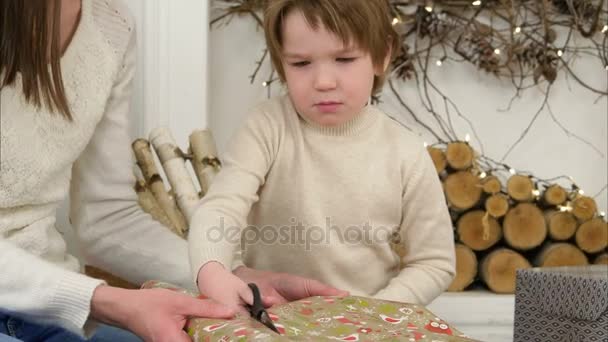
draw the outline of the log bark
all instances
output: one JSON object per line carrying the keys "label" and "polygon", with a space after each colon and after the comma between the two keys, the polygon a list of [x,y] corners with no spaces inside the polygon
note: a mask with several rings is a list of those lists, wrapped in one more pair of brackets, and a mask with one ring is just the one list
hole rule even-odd
{"label": "log bark", "polygon": [[484,178],[481,181],[483,188],[484,193],[493,194],[499,193],[502,189],[502,185],[498,177],[494,176],[488,176]]}
{"label": "log bark", "polygon": [[501,239],[502,235],[500,224],[492,217],[480,210],[466,212],[458,221],[457,226],[457,233],[460,241],[467,246],[476,251],[481,251],[486,250],[495,245]]}
{"label": "log bark", "polygon": [[136,184],[134,188],[138,197],[138,203],[143,210],[147,213],[151,215],[153,219],[159,222],[174,232],[177,233],[177,232],[171,229],[172,225],[171,222],[166,214],[159,205],[156,199],[152,193],[148,188],[143,180],[137,180]]}
{"label": "log bark", "polygon": [[185,217],[188,223],[198,205],[199,197],[191,177],[186,167],[184,156],[176,144],[171,132],[166,127],[161,127],[153,130],[150,134],[150,140],[157,154],[176,197],[178,205]]}
{"label": "log bark", "polygon": [[543,201],[547,204],[552,206],[556,206],[561,205],[566,202],[567,198],[567,192],[560,185],[554,184],[546,189],[543,195]]}
{"label": "log bark", "polygon": [[600,218],[595,218],[581,224],[576,233],[575,241],[578,247],[585,252],[590,253],[597,253],[603,251],[608,245],[608,223]]}
{"label": "log bark", "polygon": [[201,197],[206,194],[213,180],[221,168],[221,164],[219,160],[214,138],[210,130],[196,130],[189,136],[190,150],[192,154],[192,164],[201,188]]}
{"label": "log bark", "polygon": [[520,203],[508,212],[503,222],[503,230],[505,241],[512,247],[518,250],[524,251],[532,249],[541,245],[547,236],[547,229],[543,213],[540,209],[533,204],[529,203]]}
{"label": "log bark", "polygon": [[485,207],[486,211],[490,215],[495,218],[499,218],[504,216],[508,211],[510,206],[509,204],[509,200],[507,196],[499,193],[495,193],[497,194],[492,195],[486,199],[485,203]]}
{"label": "log bark", "polygon": [[582,221],[586,221],[592,219],[595,215],[597,211],[597,206],[595,201],[593,198],[585,196],[578,196],[572,203],[572,212],[578,219]]}
{"label": "log bark", "polygon": [[150,190],[169,219],[171,223],[170,229],[179,235],[184,237],[187,227],[186,221],[183,215],[179,210],[175,202],[174,198],[169,195],[158,172],[150,146],[149,142],[144,139],[138,139],[133,142],[132,146],[138,165],[140,168],[145,181]]}
{"label": "log bark", "polygon": [[463,244],[457,243],[455,247],[456,263],[456,275],[452,283],[448,288],[448,291],[453,292],[457,292],[462,291],[472,283],[477,275],[478,267],[477,257],[471,249]]}
{"label": "log bark", "polygon": [[538,254],[534,262],[535,266],[542,267],[574,266],[588,265],[587,256],[577,247],[569,243],[550,243],[545,246],[542,249]]}
{"label": "log bark", "polygon": [[481,197],[481,191],[480,178],[467,171],[461,171],[449,175],[444,182],[444,189],[449,206],[453,209],[463,211],[471,208],[477,204]]}
{"label": "log bark", "polygon": [[534,184],[530,177],[523,175],[514,175],[509,178],[507,185],[507,191],[510,197],[517,201],[524,202],[528,202],[534,199],[533,189],[534,191]]}
{"label": "log bark", "polygon": [[520,254],[512,250],[506,248],[502,248],[494,251],[484,257],[481,262],[480,273],[482,279],[489,289],[497,293],[515,293],[516,271],[519,269],[525,269],[531,267],[530,263]]}
{"label": "log bark", "polygon": [[574,236],[578,227],[578,222],[572,213],[550,210],[545,213],[545,217],[547,225],[550,238],[556,241],[563,241],[568,240]]}
{"label": "log bark", "polygon": [[456,170],[465,170],[471,167],[473,163],[475,156],[473,149],[471,148],[469,144],[462,142],[454,142],[448,144],[446,151],[446,159],[449,166]]}

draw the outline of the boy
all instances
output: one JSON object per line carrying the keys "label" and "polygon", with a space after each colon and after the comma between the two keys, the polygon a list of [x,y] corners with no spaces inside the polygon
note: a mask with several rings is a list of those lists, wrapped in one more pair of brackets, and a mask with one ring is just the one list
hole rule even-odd
{"label": "boy", "polygon": [[[318,279],[352,294],[426,305],[448,287],[455,273],[453,233],[441,186],[433,165],[422,143],[368,102],[371,95],[380,90],[393,53],[398,47],[398,37],[391,25],[390,11],[386,0],[269,0],[266,8],[264,28],[272,61],[283,82],[287,85],[288,95],[268,101],[255,108],[234,139],[224,159],[225,165],[193,217],[189,239],[191,266],[200,292],[227,305],[251,304],[251,292],[245,283],[230,273],[234,253],[240,240],[246,242],[236,266],[292,273]],[[401,260],[392,250],[389,236],[398,235],[408,254]]]}

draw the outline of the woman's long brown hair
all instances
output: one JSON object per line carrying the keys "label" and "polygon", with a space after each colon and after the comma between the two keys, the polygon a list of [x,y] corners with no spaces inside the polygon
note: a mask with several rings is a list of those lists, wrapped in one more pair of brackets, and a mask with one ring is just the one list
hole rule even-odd
{"label": "woman's long brown hair", "polygon": [[71,121],[72,117],[64,90],[60,64],[61,55],[59,34],[60,28],[61,0],[0,0],[0,89],[15,84],[17,73],[21,75],[23,95],[28,102],[40,108],[43,104],[53,112],[57,112]]}

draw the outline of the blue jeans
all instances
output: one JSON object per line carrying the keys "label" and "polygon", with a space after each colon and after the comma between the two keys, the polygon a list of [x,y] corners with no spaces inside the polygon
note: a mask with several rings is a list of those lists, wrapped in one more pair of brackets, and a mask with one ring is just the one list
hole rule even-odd
{"label": "blue jeans", "polygon": [[[0,312],[0,342],[36,342],[40,341],[49,342],[84,342],[85,340],[71,332],[59,327],[42,325],[25,321],[16,317],[7,315]],[[114,327],[106,325],[99,325],[93,336],[87,341],[96,342],[142,342],[140,338],[130,332]]]}

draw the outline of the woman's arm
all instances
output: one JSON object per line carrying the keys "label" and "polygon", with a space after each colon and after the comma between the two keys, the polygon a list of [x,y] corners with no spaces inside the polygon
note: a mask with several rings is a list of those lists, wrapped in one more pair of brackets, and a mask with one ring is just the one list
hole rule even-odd
{"label": "woman's arm", "polygon": [[136,192],[132,189],[135,181],[132,171],[135,164],[130,147],[132,139],[129,134],[133,117],[130,112],[133,82],[135,72],[136,54],[135,33],[132,29],[128,45],[102,119],[98,124],[91,140],[73,168],[70,198],[71,202],[71,219],[87,263],[99,267],[134,283],[140,283],[153,278],[192,288],[188,266],[187,243],[142,211],[137,202]]}

